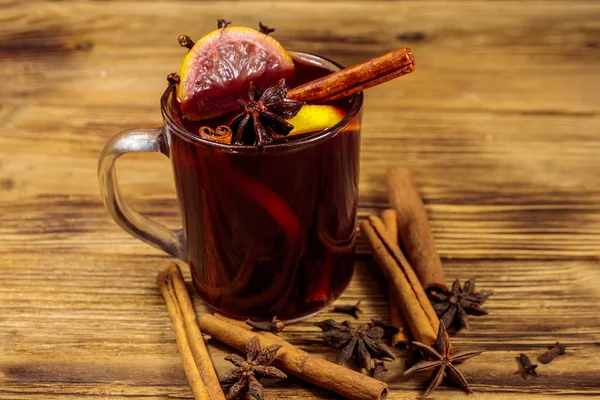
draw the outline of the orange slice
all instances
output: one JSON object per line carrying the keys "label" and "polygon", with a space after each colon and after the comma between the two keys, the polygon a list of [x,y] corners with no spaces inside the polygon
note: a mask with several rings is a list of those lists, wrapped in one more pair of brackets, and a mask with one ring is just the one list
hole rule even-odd
{"label": "orange slice", "polygon": [[249,85],[252,81],[263,90],[275,84],[279,79],[284,78],[290,83],[296,77],[293,61],[282,45],[270,36],[248,27],[227,27],[210,32],[197,42],[185,57],[179,74],[180,80],[177,89],[177,95],[182,115],[189,120],[201,120],[215,117],[240,108],[236,101],[239,97],[246,99]]}

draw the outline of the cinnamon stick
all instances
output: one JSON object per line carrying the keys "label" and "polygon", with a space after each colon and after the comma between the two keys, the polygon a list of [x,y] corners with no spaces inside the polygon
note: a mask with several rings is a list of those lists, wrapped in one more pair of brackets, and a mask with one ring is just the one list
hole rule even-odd
{"label": "cinnamon stick", "polygon": [[390,283],[395,296],[395,300],[410,329],[413,338],[417,341],[427,344],[435,343],[439,326],[439,320],[420,283],[415,273],[399,248],[388,235],[381,219],[375,215],[361,223],[361,230],[364,235],[379,266]]}
{"label": "cinnamon stick", "polygon": [[415,67],[414,58],[412,52],[407,46],[390,52],[362,63],[341,70],[289,90],[287,94],[288,99],[315,103],[327,101],[332,101],[353,95],[366,89],[393,79],[413,72]]}
{"label": "cinnamon stick", "polygon": [[173,264],[165,271],[160,272],[157,277],[157,284],[165,300],[172,322],[178,348],[184,371],[195,400],[226,400],[223,393],[197,324],[195,314],[179,268]]}
{"label": "cinnamon stick", "polygon": [[[406,345],[411,341],[409,328],[397,304],[398,301],[391,285],[388,289],[389,298],[390,318],[391,324],[402,329],[399,332],[393,335],[391,342],[393,346],[402,345]],[[392,209],[387,209],[381,212],[381,218],[389,237],[394,244],[398,245],[398,224],[396,211]]]}
{"label": "cinnamon stick", "polygon": [[177,303],[170,275],[165,271],[158,273],[157,282],[160,290],[165,300],[171,319],[176,338],[176,342],[187,380],[195,400],[210,400],[207,389],[203,382],[195,362],[188,342],[182,315]]}
{"label": "cinnamon stick", "polygon": [[278,344],[283,345],[277,353],[274,365],[288,373],[296,376],[304,380],[330,390],[350,399],[359,400],[385,400],[388,389],[388,385],[362,374],[320,358],[315,357],[281,339],[270,338],[269,332],[253,332],[236,325],[229,323],[209,314],[205,314],[200,318],[199,323],[202,330],[213,338],[238,350],[243,351],[247,343],[253,336],[258,336],[261,348],[271,345]]}
{"label": "cinnamon stick", "polygon": [[401,346],[406,345],[411,342],[410,328],[402,314],[401,310],[398,305],[399,301],[393,289],[390,286],[389,293],[389,298],[390,320],[391,324],[400,328],[400,331],[392,335],[391,340],[391,344],[394,346]]}
{"label": "cinnamon stick", "polygon": [[177,300],[183,317],[189,344],[197,367],[211,400],[224,400],[225,396],[222,390],[200,330],[198,326],[197,318],[180,269],[177,264],[173,263],[168,267],[168,271],[171,277]]}
{"label": "cinnamon stick", "polygon": [[431,232],[425,208],[416,188],[412,175],[409,169],[402,167],[394,167],[389,170],[386,179],[388,186],[389,200],[397,215],[399,236],[408,261],[413,268],[425,290],[437,288],[447,291],[443,267]]}
{"label": "cinnamon stick", "polygon": [[386,209],[381,212],[381,218],[388,234],[393,243],[399,246],[398,231],[397,212],[393,209]]}

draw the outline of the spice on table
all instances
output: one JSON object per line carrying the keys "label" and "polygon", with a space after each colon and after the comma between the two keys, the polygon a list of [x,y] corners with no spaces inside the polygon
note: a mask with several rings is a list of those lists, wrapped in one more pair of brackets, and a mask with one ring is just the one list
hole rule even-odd
{"label": "spice on table", "polygon": [[539,377],[535,369],[539,366],[536,364],[532,364],[530,358],[526,355],[522,353],[519,356],[519,360],[521,364],[525,373],[532,376]]}
{"label": "spice on table", "polygon": [[428,293],[429,297],[437,314],[448,328],[454,322],[460,327],[470,328],[468,314],[475,315],[486,315],[487,311],[480,306],[494,293],[491,291],[485,291],[475,292],[475,279],[467,280],[462,288],[459,279],[456,279],[450,292],[440,292],[434,289]]}
{"label": "spice on table", "polygon": [[359,317],[358,313],[363,311],[359,308],[361,301],[359,301],[354,305],[339,305],[334,307],[333,312],[338,313],[342,313],[350,315],[357,319],[359,318]]}
{"label": "spice on table", "polygon": [[276,343],[284,344],[289,342],[286,341],[280,336],[276,334],[269,331],[258,331],[254,328],[249,325],[244,321],[234,319],[230,318],[218,313],[214,313],[213,316],[218,319],[227,323],[234,325],[252,333],[259,336],[259,338],[264,336]]}
{"label": "spice on table", "polygon": [[242,323],[238,324],[227,322],[224,317],[216,317],[206,313],[198,321],[203,332],[209,335],[214,339],[235,348],[240,351],[244,350],[251,337],[258,336],[261,347],[277,344],[282,345],[273,364],[280,369],[299,378],[332,391],[347,398],[355,400],[385,400],[388,390],[388,385],[363,374],[311,355],[287,342],[280,337],[269,332],[252,332],[250,327]]}
{"label": "spice on table", "polygon": [[157,283],[166,303],[175,333],[176,341],[186,377],[193,394],[195,400],[226,400],[201,334],[191,300],[187,291],[183,277],[179,268],[176,264],[171,264],[168,269],[159,273],[157,277]]}
{"label": "spice on table", "polygon": [[393,209],[386,209],[381,212],[381,218],[385,226],[387,232],[391,240],[397,245],[399,245],[398,228],[397,212]]}
{"label": "spice on table", "polygon": [[453,383],[468,393],[473,393],[465,378],[462,374],[453,364],[462,362],[472,357],[479,355],[483,351],[467,351],[452,353],[450,342],[446,334],[444,324],[440,323],[436,341],[432,347],[419,342],[412,342],[412,345],[418,348],[424,356],[425,360],[420,361],[404,372],[405,375],[408,375],[437,368],[432,380],[423,397],[428,397],[441,383],[445,376]]}
{"label": "spice on table", "polygon": [[401,328],[399,332],[393,335],[391,341],[392,346],[402,346],[406,345],[411,342],[410,329],[405,319],[402,314],[400,307],[398,306],[398,302],[397,297],[392,289],[390,287],[389,293],[390,299],[389,297],[390,320],[392,324]]}
{"label": "spice on table", "polygon": [[282,331],[285,327],[285,323],[275,316],[269,321],[263,321],[265,322],[257,321],[253,321],[249,319],[246,320],[245,323],[250,326],[257,330],[261,331],[265,331],[274,333],[278,333]]}
{"label": "spice on table", "polygon": [[259,343],[258,336],[254,336],[248,343],[246,347],[246,359],[236,354],[230,354],[224,358],[239,368],[231,372],[227,373],[222,377],[221,382],[228,383],[234,383],[231,387],[227,396],[227,400],[237,399],[246,393],[250,394],[257,400],[263,400],[264,396],[264,390],[262,384],[258,381],[263,377],[285,379],[287,375],[275,367],[270,365],[273,361],[277,353],[283,345],[275,344],[266,347],[261,350]]}
{"label": "spice on table", "polygon": [[549,348],[550,349],[538,357],[538,360],[543,364],[547,364],[553,361],[557,356],[566,354],[566,346],[558,342],[556,342],[553,346]]}
{"label": "spice on table", "polygon": [[375,362],[375,366],[373,369],[373,378],[380,381],[383,381],[383,374],[388,371],[385,367],[385,365],[384,361],[377,361]]}
{"label": "spice on table", "polygon": [[384,330],[380,327],[374,326],[370,324],[363,325],[359,327],[353,327],[350,321],[345,321],[341,323],[330,319],[314,323],[314,325],[319,327],[323,332],[321,338],[330,346],[336,348],[343,348],[337,362],[340,366],[353,357],[356,359],[358,365],[368,370],[373,369],[373,358],[379,359],[386,358],[394,359],[393,353],[382,341],[384,334]]}
{"label": "spice on table", "polygon": [[386,180],[388,186],[389,202],[397,214],[398,230],[401,245],[408,261],[417,275],[424,289],[428,291],[432,288],[447,290],[443,267],[434,240],[425,208],[417,189],[410,170],[400,166],[389,169]]}
{"label": "spice on table", "polygon": [[376,216],[371,216],[361,223],[361,231],[367,242],[376,261],[393,291],[394,299],[406,321],[412,336],[417,341],[428,344],[433,344],[436,340],[436,335],[440,322],[420,282],[400,249],[388,235],[382,220]]}
{"label": "spice on table", "polygon": [[[393,325],[400,328],[399,332],[392,335],[391,340],[392,346],[405,345],[411,341],[409,328],[397,304],[398,301],[393,289],[390,284],[388,288],[389,304],[390,320]],[[387,209],[381,212],[381,218],[388,236],[395,245],[399,246],[398,235],[398,224],[396,211],[392,209]]]}

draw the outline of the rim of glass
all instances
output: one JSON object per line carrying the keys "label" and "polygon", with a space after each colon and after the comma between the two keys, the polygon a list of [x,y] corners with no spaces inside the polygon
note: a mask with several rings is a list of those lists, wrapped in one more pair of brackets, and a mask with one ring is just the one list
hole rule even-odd
{"label": "rim of glass", "polygon": [[[318,143],[332,137],[349,124],[352,119],[359,113],[362,107],[364,97],[362,92],[357,93],[350,98],[352,104],[350,109],[336,125],[318,132],[313,133],[300,139],[278,143],[271,144],[261,147],[253,146],[224,144],[204,139],[197,135],[190,133],[175,122],[169,111],[169,98],[176,85],[169,85],[161,97],[161,110],[163,119],[169,128],[184,138],[196,144],[211,146],[217,148],[230,152],[234,152],[257,153],[279,151],[299,148]],[[316,64],[335,71],[342,69],[343,67],[337,63],[326,58],[309,53],[294,51],[288,51],[293,58],[297,58],[307,62]]]}

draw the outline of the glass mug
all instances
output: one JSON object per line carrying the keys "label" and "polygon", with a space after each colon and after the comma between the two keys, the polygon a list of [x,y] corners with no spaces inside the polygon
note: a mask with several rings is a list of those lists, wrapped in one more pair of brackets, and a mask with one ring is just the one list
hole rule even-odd
{"label": "glass mug", "polygon": [[[275,316],[286,321],[294,321],[314,314],[335,300],[346,288],[352,276],[357,213],[362,92],[339,103],[345,117],[335,126],[299,139],[268,145],[261,149],[254,146],[235,146],[208,141],[185,129],[177,111],[174,86],[170,86],[160,99],[164,126],[157,129],[136,129],[121,133],[108,142],[100,158],[98,171],[101,193],[106,207],[113,218],[126,232],[189,264],[195,290],[214,309],[231,317],[267,320]],[[119,190],[114,165],[117,158],[128,152],[160,152],[171,159],[184,229],[170,230],[136,211],[124,200]],[[300,79],[311,80],[316,70],[321,75],[341,68],[335,63],[307,53],[291,52]]]}

